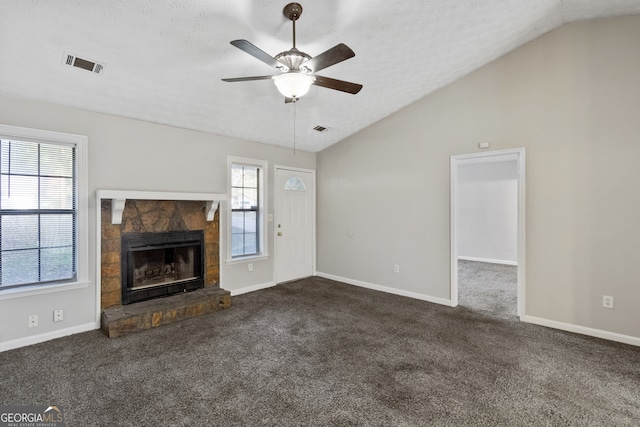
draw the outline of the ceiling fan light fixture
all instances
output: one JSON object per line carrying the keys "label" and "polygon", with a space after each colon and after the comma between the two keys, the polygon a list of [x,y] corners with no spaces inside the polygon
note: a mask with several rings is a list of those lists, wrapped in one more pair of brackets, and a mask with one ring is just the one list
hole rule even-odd
{"label": "ceiling fan light fixture", "polygon": [[295,26],[302,13],[302,6],[298,3],[290,3],[284,7],[283,13],[286,18],[292,21],[293,37],[293,44],[292,48],[273,57],[246,40],[240,39],[231,41],[232,45],[266,64],[279,70],[282,74],[229,78],[221,79],[226,82],[239,82],[272,79],[280,93],[285,96],[285,103],[294,102],[308,92],[312,84],[317,86],[352,94],[356,94],[362,89],[362,85],[325,77],[315,74],[316,72],[346,60],[356,55],[347,45],[341,43],[314,57],[300,51],[296,47],[296,35]]}
{"label": "ceiling fan light fixture", "polygon": [[297,99],[305,95],[309,91],[310,87],[315,81],[315,77],[299,72],[289,72],[287,73],[271,77],[280,93],[287,98]]}

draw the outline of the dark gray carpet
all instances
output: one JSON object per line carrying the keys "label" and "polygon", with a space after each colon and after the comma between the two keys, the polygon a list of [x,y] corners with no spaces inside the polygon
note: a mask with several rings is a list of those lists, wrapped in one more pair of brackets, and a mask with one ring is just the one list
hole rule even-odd
{"label": "dark gray carpet", "polygon": [[517,314],[517,266],[513,266],[473,261],[459,260],[458,265],[459,305],[468,308],[507,319],[516,320]]}
{"label": "dark gray carpet", "polygon": [[463,308],[452,308],[350,286],[320,278],[311,278],[236,297],[230,309],[121,338],[109,339],[96,330],[0,354],[0,400],[2,405],[57,404],[65,409],[69,426],[296,426],[361,425],[365,426],[468,425],[542,426],[547,425],[608,426],[637,425],[640,420],[640,348],[505,320]]}

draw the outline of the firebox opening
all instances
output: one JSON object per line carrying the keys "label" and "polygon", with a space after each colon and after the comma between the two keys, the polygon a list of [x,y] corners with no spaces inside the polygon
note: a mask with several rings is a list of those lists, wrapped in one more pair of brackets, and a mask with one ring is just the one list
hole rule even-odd
{"label": "firebox opening", "polygon": [[130,234],[122,236],[122,303],[127,304],[194,290],[204,287],[204,236],[202,231],[187,231],[181,232]]}

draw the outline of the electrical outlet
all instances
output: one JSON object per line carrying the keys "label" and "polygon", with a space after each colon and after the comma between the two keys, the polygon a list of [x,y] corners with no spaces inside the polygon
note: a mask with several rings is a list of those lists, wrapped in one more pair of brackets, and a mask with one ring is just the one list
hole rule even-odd
{"label": "electrical outlet", "polygon": [[603,302],[602,304],[604,308],[613,309],[614,307],[614,298],[611,296],[603,295]]}
{"label": "electrical outlet", "polygon": [[396,264],[397,265],[394,265],[393,269],[394,273],[399,273],[400,269],[400,266]]}
{"label": "electrical outlet", "polygon": [[249,273],[250,272],[254,271],[253,270],[253,265],[252,263],[248,263],[247,265]]}
{"label": "electrical outlet", "polygon": [[53,321],[55,322],[59,322],[63,320],[63,311],[62,309],[58,309],[53,311]]}
{"label": "electrical outlet", "polygon": [[38,326],[38,316],[36,315],[32,315],[28,317],[28,328],[33,328]]}

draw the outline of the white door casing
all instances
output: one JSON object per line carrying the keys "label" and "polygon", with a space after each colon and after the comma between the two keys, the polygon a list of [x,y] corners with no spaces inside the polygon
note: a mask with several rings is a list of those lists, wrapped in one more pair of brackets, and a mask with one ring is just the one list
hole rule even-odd
{"label": "white door casing", "polygon": [[526,245],[525,240],[526,222],[525,212],[525,148],[517,148],[456,155],[451,156],[450,161],[450,258],[451,265],[450,300],[451,306],[456,307],[458,303],[458,267],[457,218],[458,176],[458,165],[466,163],[489,161],[516,160],[518,169],[518,200],[517,213],[518,219],[517,242],[517,313],[521,321],[526,314],[525,311],[526,307],[525,300],[526,293],[525,288],[526,267],[525,263],[526,257],[525,251]]}
{"label": "white door casing", "polygon": [[315,172],[302,169],[280,167],[276,166],[275,173],[275,219],[274,223],[275,245],[276,283],[281,283],[314,275],[315,255]]}

